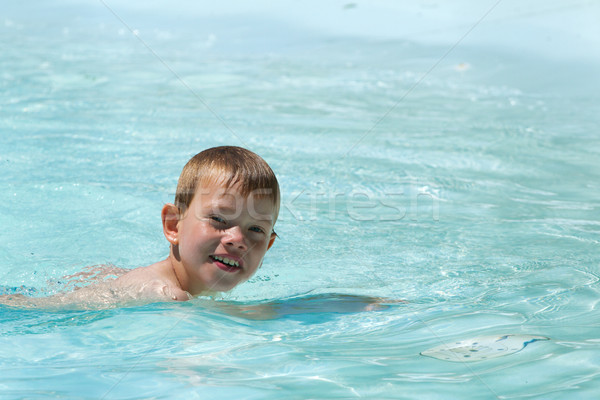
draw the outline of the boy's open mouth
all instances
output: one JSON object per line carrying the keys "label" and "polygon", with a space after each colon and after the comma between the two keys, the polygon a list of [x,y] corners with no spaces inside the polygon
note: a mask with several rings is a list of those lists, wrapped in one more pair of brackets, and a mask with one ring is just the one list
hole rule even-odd
{"label": "boy's open mouth", "polygon": [[233,272],[238,270],[241,269],[240,263],[237,261],[223,256],[211,255],[210,254],[209,258],[214,261],[217,266],[221,269],[222,269],[228,272]]}

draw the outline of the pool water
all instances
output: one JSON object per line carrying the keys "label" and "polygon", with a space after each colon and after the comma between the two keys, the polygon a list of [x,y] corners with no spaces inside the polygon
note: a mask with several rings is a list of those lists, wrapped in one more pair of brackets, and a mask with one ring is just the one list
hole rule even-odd
{"label": "pool water", "polygon": [[[101,263],[129,269],[159,261],[169,253],[160,225],[161,205],[172,201],[180,169],[191,156],[208,147],[228,144],[245,146],[264,157],[279,177],[284,201],[276,228],[279,238],[255,278],[219,298],[103,309],[21,309],[0,305],[0,392],[2,398],[137,399],[141,398],[384,399],[596,398],[600,381],[600,110],[597,19],[600,8],[593,3],[537,2],[519,10],[511,1],[474,6],[459,1],[464,13],[433,2],[404,6],[388,3],[310,3],[301,9],[296,3],[208,6],[185,1],[123,4],[64,0],[52,6],[39,2],[10,6],[3,19],[0,59],[0,222],[4,228],[0,248],[0,294],[48,295],[64,290],[64,277]],[[472,338],[519,333],[547,337],[511,355],[478,362],[449,362],[419,355],[427,349]],[[344,306],[348,298],[385,298],[383,306],[364,311]],[[281,312],[259,318],[237,311],[274,303]]]}

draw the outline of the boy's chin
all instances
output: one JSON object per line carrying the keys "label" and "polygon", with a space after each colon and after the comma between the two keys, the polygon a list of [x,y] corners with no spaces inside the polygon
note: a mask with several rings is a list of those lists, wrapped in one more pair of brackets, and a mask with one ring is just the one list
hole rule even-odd
{"label": "boy's chin", "polygon": [[214,282],[214,283],[207,285],[207,290],[213,292],[227,292],[233,289],[241,283],[242,282],[231,282],[233,283],[225,282]]}

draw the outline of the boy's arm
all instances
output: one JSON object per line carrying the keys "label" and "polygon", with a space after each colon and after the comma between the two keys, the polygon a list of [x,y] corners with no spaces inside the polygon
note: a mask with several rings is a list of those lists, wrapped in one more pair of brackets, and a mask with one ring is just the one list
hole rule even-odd
{"label": "boy's arm", "polygon": [[229,314],[247,319],[260,320],[275,319],[290,315],[308,314],[317,313],[354,313],[358,312],[384,310],[388,308],[389,304],[402,303],[406,301],[376,297],[356,295],[338,294],[319,294],[321,295],[304,296],[304,297],[280,300],[260,304],[248,305],[220,302],[213,305]]}

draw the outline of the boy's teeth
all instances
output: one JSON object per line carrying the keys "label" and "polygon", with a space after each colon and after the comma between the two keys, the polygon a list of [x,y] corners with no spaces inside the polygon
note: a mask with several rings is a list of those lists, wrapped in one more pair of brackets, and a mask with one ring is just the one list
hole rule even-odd
{"label": "boy's teeth", "polygon": [[229,265],[232,266],[239,267],[239,262],[229,259],[225,257],[213,256],[214,259]]}

